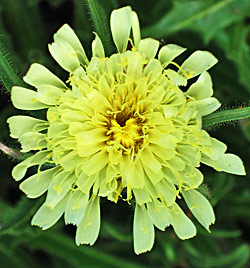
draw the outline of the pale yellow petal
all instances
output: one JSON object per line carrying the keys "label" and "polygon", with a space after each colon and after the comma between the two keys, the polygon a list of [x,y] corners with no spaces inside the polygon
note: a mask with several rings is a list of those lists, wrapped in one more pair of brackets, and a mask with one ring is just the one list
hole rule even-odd
{"label": "pale yellow petal", "polygon": [[200,186],[203,181],[203,175],[200,171],[199,169],[193,167],[187,166],[186,168],[181,175],[182,180],[182,184],[184,184],[189,187],[194,188],[198,188],[196,187]]}
{"label": "pale yellow petal", "polygon": [[151,143],[156,144],[167,149],[173,149],[176,145],[176,141],[177,141],[176,137],[170,134],[164,133],[159,130],[155,129],[153,129],[149,131],[149,137],[148,141]]}
{"label": "pale yellow petal", "polygon": [[44,130],[48,127],[48,122],[43,120],[37,119],[29,116],[17,115],[18,116],[13,116],[8,118],[7,123],[9,124],[10,130],[10,136],[13,138],[18,138],[23,134],[26,132],[38,132]]}
{"label": "pale yellow petal", "polygon": [[133,177],[131,179],[131,184],[132,188],[143,188],[144,186],[145,180],[144,178],[145,174],[144,176],[144,171],[142,165],[140,161],[136,162],[138,163],[132,165],[133,169]]}
{"label": "pale yellow petal", "polygon": [[14,86],[11,91],[11,99],[14,106],[15,107],[19,109],[26,110],[38,110],[42,109],[50,107],[49,106],[49,105],[42,103],[37,99],[37,92],[30,90],[26,88]]}
{"label": "pale yellow petal", "polygon": [[183,191],[182,194],[189,208],[192,213],[201,224],[209,231],[209,226],[215,222],[215,217],[213,209],[209,202],[202,194],[195,190],[191,190],[187,191]]}
{"label": "pale yellow petal", "polygon": [[57,167],[56,167],[43,171],[41,171],[28,178],[21,183],[19,187],[29,198],[36,198],[38,197],[48,190],[49,184],[51,183],[53,175],[57,172],[59,168]]}
{"label": "pale yellow petal", "polygon": [[171,84],[179,86],[186,86],[187,84],[187,78],[186,78],[183,76],[182,76],[176,72],[170,69],[169,69],[165,71],[165,73],[170,81]]}
{"label": "pale yellow petal", "polygon": [[80,67],[80,62],[77,56],[76,52],[69,43],[62,39],[60,39],[56,41],[48,46],[50,52],[52,56],[62,68],[71,73],[75,71],[76,69]]}
{"label": "pale yellow petal", "polygon": [[63,93],[63,91],[57,87],[52,85],[41,85],[38,87],[38,91],[36,96],[38,100],[39,101],[48,105],[56,105],[60,99],[60,97]]}
{"label": "pale yellow petal", "polygon": [[128,76],[126,78],[126,82],[133,82],[134,79],[139,80],[142,76],[142,59],[140,55],[138,54],[133,54],[127,58],[128,63],[127,72]]}
{"label": "pale yellow petal", "polygon": [[[68,52],[72,51],[71,52],[77,59],[82,65],[88,64],[88,60],[86,56],[85,52],[78,38],[74,32],[68,24],[64,24],[57,32],[54,36],[55,43],[52,45],[61,44],[59,43],[65,44],[64,48],[69,47],[70,47],[70,51],[69,49]],[[61,56],[65,55],[63,50]],[[54,57],[53,53],[52,56]]]}
{"label": "pale yellow petal", "polygon": [[144,188],[142,189],[133,189],[133,191],[135,198],[137,204],[142,205],[144,204],[152,201],[151,197],[148,191]]}
{"label": "pale yellow petal", "polygon": [[46,205],[52,208],[53,208],[65,197],[72,187],[72,186],[76,179],[75,175],[65,171],[63,170],[54,175],[52,180],[49,186],[46,201]]}
{"label": "pale yellow petal", "polygon": [[196,111],[199,111],[202,116],[208,115],[209,114],[217,110],[221,105],[221,104],[217,99],[213,97],[209,97],[201,100],[194,101],[193,104],[195,108]]}
{"label": "pale yellow petal", "polygon": [[245,169],[242,161],[239,157],[233,154],[223,154],[220,158],[215,161],[210,159],[210,158],[203,156],[201,162],[207,165],[212,167],[216,170],[218,171],[222,171],[233,174],[240,175],[246,175]]}
{"label": "pale yellow petal", "polygon": [[[95,144],[84,146],[86,145],[77,144],[77,152],[80,157],[88,157],[96,153],[102,149],[103,149],[104,145],[104,143],[100,142]],[[109,155],[109,159],[111,160],[110,156],[110,152]]]}
{"label": "pale yellow petal", "polygon": [[93,42],[92,43],[92,51],[93,57],[103,58],[105,57],[104,48],[100,38],[97,33],[93,33],[95,34],[95,38]]}
{"label": "pale yellow petal", "polygon": [[108,155],[106,151],[100,151],[90,158],[83,167],[83,171],[89,176],[94,174],[98,172],[107,165],[108,161],[109,160]]}
{"label": "pale yellow petal", "polygon": [[32,220],[31,224],[34,225],[41,227],[44,231],[45,230],[49,228],[55,224],[61,217],[63,214],[64,213],[67,201],[67,197],[66,197],[60,201],[54,208],[49,207],[44,203],[39,209],[34,216]]}
{"label": "pale yellow petal", "polygon": [[75,151],[72,151],[68,153],[64,156],[62,158],[61,156],[59,161],[61,166],[63,167],[65,171],[73,171],[76,167],[78,164],[82,163],[83,159],[80,157],[79,156]]}
{"label": "pale yellow petal", "polygon": [[166,206],[159,201],[160,200],[155,199],[154,201],[147,203],[147,208],[153,222],[156,227],[161,230],[164,231],[166,227],[170,225],[171,223],[171,215],[169,212],[169,211]]}
{"label": "pale yellow petal", "polygon": [[186,49],[174,44],[169,44],[165,46],[164,46],[160,49],[158,58],[161,63],[162,63],[164,69],[174,58],[175,58],[184,52]]}
{"label": "pale yellow petal", "polygon": [[139,20],[137,15],[136,12],[132,11],[130,14],[131,23],[133,36],[134,45],[137,50],[139,43],[141,39],[140,29]]}
{"label": "pale yellow petal", "polygon": [[85,194],[78,189],[70,193],[66,206],[65,211],[65,216],[64,214],[66,224],[71,224],[78,225],[85,213],[89,195],[87,194]]}
{"label": "pale yellow petal", "polygon": [[13,178],[17,181],[22,179],[25,175],[28,168],[32,166],[39,165],[41,165],[47,161],[51,152],[46,150],[45,150],[37,152],[35,155],[33,155],[27,158],[23,161],[18,164],[13,168],[12,173]]}
{"label": "pale yellow petal", "polygon": [[117,48],[118,52],[122,52],[126,51],[127,45],[131,30],[131,17],[130,19],[131,13],[131,7],[127,6],[116,10],[113,10],[111,14],[110,24],[111,28],[111,32],[113,37],[114,42]]}
{"label": "pale yellow petal", "polygon": [[181,239],[183,239],[183,240],[191,238],[196,235],[196,229],[194,225],[191,220],[187,217],[180,207],[175,203],[172,207],[172,211],[170,211],[171,217],[172,215],[172,219],[171,223],[177,236]]}
{"label": "pale yellow petal", "polygon": [[24,81],[29,84],[35,87],[38,87],[42,85],[50,85],[63,89],[67,89],[67,86],[55,75],[42,65],[37,63],[33,63],[30,67],[27,73],[23,78]]}
{"label": "pale yellow petal", "polygon": [[218,159],[225,153],[227,149],[227,145],[220,141],[214,138],[211,138],[211,145],[206,151],[202,151],[202,153],[206,154],[207,156],[213,160],[217,160]]}
{"label": "pale yellow petal", "polygon": [[163,199],[167,206],[171,206],[175,202],[177,194],[177,192],[176,188],[174,184],[169,182],[168,180],[164,179],[162,179],[156,186],[157,192],[158,190],[159,196],[162,200]]}
{"label": "pale yellow petal", "polygon": [[197,100],[199,100],[211,97],[213,94],[212,82],[211,77],[208,72],[204,71],[199,77],[197,81],[190,86],[186,93],[188,95]]}
{"label": "pale yellow petal", "polygon": [[204,51],[195,51],[191,56],[184,61],[180,68],[179,73],[189,79],[198,75],[209,69],[217,63],[218,61],[210,52]]}
{"label": "pale yellow petal", "polygon": [[98,236],[100,228],[100,203],[99,196],[92,196],[86,208],[86,211],[78,226],[76,233],[76,243],[77,245],[84,244],[88,244],[93,245],[95,242]]}
{"label": "pale yellow petal", "polygon": [[134,246],[134,250],[136,254],[140,254],[151,250],[153,246],[154,242],[155,235],[154,232],[154,228],[153,223],[144,205],[142,205],[144,206],[136,205],[134,218],[133,229]]}
{"label": "pale yellow petal", "polygon": [[87,131],[85,131],[76,135],[76,139],[78,144],[86,146],[89,146],[97,144],[104,141],[108,139],[107,135],[106,134],[107,130],[104,129],[106,128],[97,128]]}
{"label": "pale yellow petal", "polygon": [[46,135],[41,133],[33,132],[27,132],[23,134],[22,134],[18,139],[21,144],[22,147],[21,152],[28,152],[32,150],[40,150],[48,146],[47,145]]}
{"label": "pale yellow petal", "polygon": [[150,60],[154,58],[158,50],[159,46],[159,41],[155,40],[151,38],[146,38],[148,39],[142,39],[139,44],[138,49],[139,52],[143,55],[145,59],[149,61]]}
{"label": "pale yellow petal", "polygon": [[148,168],[152,170],[153,172],[157,173],[161,170],[162,166],[161,165],[154,155],[149,147],[147,147],[141,152],[140,157],[141,163],[142,161],[143,168]]}

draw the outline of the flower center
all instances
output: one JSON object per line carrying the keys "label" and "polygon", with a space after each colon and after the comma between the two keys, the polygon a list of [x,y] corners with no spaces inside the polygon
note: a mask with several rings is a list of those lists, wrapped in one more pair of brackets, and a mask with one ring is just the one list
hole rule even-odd
{"label": "flower center", "polygon": [[125,109],[125,110],[118,113],[114,113],[110,119],[110,122],[108,130],[107,135],[110,135],[110,140],[109,138],[108,144],[112,144],[126,151],[128,151],[133,150],[136,154],[142,145],[144,140],[143,135],[143,126],[141,118]]}
{"label": "flower center", "polygon": [[126,125],[127,121],[131,119],[132,115],[131,113],[119,112],[121,113],[119,113],[116,115],[116,119],[115,119],[118,124],[122,127],[124,127]]}

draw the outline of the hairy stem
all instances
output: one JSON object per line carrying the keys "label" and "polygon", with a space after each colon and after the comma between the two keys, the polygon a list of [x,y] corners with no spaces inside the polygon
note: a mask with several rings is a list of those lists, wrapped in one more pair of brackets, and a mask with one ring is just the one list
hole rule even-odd
{"label": "hairy stem", "polygon": [[250,107],[243,107],[241,108],[237,108],[230,110],[225,110],[213,113],[203,117],[202,121],[203,123],[203,128],[209,128],[225,123],[235,123],[235,122],[250,118]]}
{"label": "hairy stem", "polygon": [[3,84],[8,91],[10,91],[12,87],[12,86],[16,85],[18,86],[22,86],[26,85],[24,83],[16,73],[12,67],[10,62],[9,62],[5,56],[1,45],[0,48],[0,79]]}
{"label": "hairy stem", "polygon": [[85,0],[88,6],[88,8],[90,12],[91,19],[93,22],[96,31],[102,41],[107,56],[110,56],[115,50],[112,40],[111,35],[108,18],[106,11],[103,5],[102,6],[102,1],[98,0]]}
{"label": "hairy stem", "polygon": [[0,141],[0,151],[1,151],[5,154],[11,157],[16,159],[20,159],[22,158],[22,154],[18,151],[14,149],[8,147],[2,143]]}

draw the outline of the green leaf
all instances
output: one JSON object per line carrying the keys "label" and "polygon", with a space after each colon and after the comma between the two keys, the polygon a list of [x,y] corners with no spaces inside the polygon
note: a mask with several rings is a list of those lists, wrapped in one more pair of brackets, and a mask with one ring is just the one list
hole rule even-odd
{"label": "green leaf", "polygon": [[165,255],[168,262],[173,263],[176,261],[177,257],[177,252],[175,250],[172,240],[168,239],[165,239],[165,236],[159,236],[157,240],[158,243],[158,240],[163,249]]}
{"label": "green leaf", "polygon": [[217,43],[225,52],[226,57],[231,60],[235,63],[238,69],[239,80],[241,84],[245,86],[250,93],[250,74],[249,76],[250,70],[250,48],[247,40],[250,32],[250,27],[244,27],[244,22],[240,22],[230,29],[230,31],[221,31],[215,36],[215,40]]}
{"label": "green leaf", "polygon": [[17,257],[12,255],[7,251],[5,246],[1,245],[0,246],[0,267],[17,268],[23,268],[24,266],[24,265],[20,260],[16,258]]}
{"label": "green leaf", "polygon": [[211,188],[213,189],[212,192],[212,197],[211,204],[214,206],[221,200],[229,193],[231,192],[235,184],[235,180],[233,176],[225,173],[217,173],[212,179],[212,184]]}
{"label": "green leaf", "polygon": [[19,232],[16,228],[24,222],[31,218],[31,217],[40,205],[41,203],[41,199],[37,199],[36,201],[32,200],[30,200],[27,198],[23,196],[23,197],[16,207],[7,210],[3,215],[1,221],[0,236],[6,234],[16,235],[16,233],[19,234]]}
{"label": "green leaf", "polygon": [[162,18],[155,24],[144,29],[142,32],[144,36],[153,36],[157,38],[161,38],[176,32],[186,29],[192,30],[201,33],[205,42],[209,42],[214,36],[218,31],[230,25],[235,22],[240,20],[249,13],[250,9],[250,2],[247,0],[227,0],[223,1],[215,1],[212,3],[208,1],[188,1],[176,2],[171,11]]}
{"label": "green leaf", "polygon": [[248,262],[249,254],[249,249],[247,244],[243,244],[241,245],[231,252],[227,254],[222,254],[219,256],[206,256],[206,258],[200,258],[198,259],[200,260],[195,263],[198,264],[202,261],[202,267],[205,268],[217,267],[222,268],[220,267],[227,268],[242,268]]}
{"label": "green leaf", "polygon": [[109,16],[107,13],[101,0],[85,0],[88,6],[90,13],[91,19],[93,22],[96,32],[99,36],[103,44],[105,51],[105,52],[109,57],[115,50],[111,35],[109,23]]}
{"label": "green leaf", "polygon": [[129,234],[125,232],[124,228],[121,228],[123,227],[116,224],[112,224],[106,221],[105,220],[102,224],[102,227],[105,232],[107,232],[108,236],[111,236],[112,238],[122,242],[127,242],[131,243],[132,241],[132,235],[130,232]]}
{"label": "green leaf", "polygon": [[206,236],[212,238],[212,237],[215,238],[237,238],[241,236],[242,234],[243,233],[239,230],[215,230],[217,229],[213,230],[212,228],[211,233],[206,232],[204,229],[200,229],[200,234],[201,232],[203,236]]}
{"label": "green leaf", "polygon": [[40,54],[46,52],[46,47],[43,41],[44,40],[43,33],[41,25],[41,16],[39,16],[38,2],[32,2],[30,3],[26,0],[18,0],[20,1],[12,0],[3,0],[1,5],[3,12],[3,19],[7,24],[8,30],[11,32],[12,42],[16,43],[15,49],[25,61],[25,63],[39,59],[40,60],[44,55]]}
{"label": "green leaf", "polygon": [[107,268],[105,267],[114,268],[142,268],[142,267],[146,268],[146,266],[142,266],[120,258],[118,258],[106,253],[102,250],[98,250],[96,247],[84,246],[76,246],[73,239],[54,231],[46,231],[41,236],[28,242],[29,246],[34,249],[42,249],[48,252],[53,255],[63,259],[70,263],[75,268],[82,267],[84,259],[84,263],[85,267],[90,267]]}

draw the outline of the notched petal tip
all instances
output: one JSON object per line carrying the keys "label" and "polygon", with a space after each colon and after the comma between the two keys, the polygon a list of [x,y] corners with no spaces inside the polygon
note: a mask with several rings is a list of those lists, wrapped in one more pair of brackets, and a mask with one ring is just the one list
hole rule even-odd
{"label": "notched petal tip", "polygon": [[159,52],[158,57],[158,58],[161,63],[164,69],[169,63],[170,65],[170,62],[181,54],[187,49],[174,44],[169,44],[167,45],[162,47]]}
{"label": "notched petal tip", "polygon": [[144,250],[138,251],[134,250],[136,251],[134,251],[136,255],[138,255],[151,251],[153,247],[153,245],[149,248]]}
{"label": "notched petal tip", "polygon": [[150,60],[154,58],[157,53],[158,49],[160,44],[159,41],[151,38],[145,38],[147,39],[142,39],[139,43],[138,50],[145,58],[145,59],[149,61]]}
{"label": "notched petal tip", "polygon": [[41,230],[45,230],[49,228],[55,224],[61,217],[65,210],[66,203],[68,198],[67,197],[69,196],[67,196],[59,202],[53,209],[51,208],[45,203],[40,207],[32,219],[31,224],[39,227],[43,229]]}
{"label": "notched petal tip", "polygon": [[79,223],[76,233],[76,245],[85,244],[93,245],[97,239],[99,234],[100,228],[101,219],[100,218],[100,200],[99,196],[95,196],[93,194],[87,205],[85,214]]}
{"label": "notched petal tip", "polygon": [[172,207],[173,210],[170,212],[172,217],[171,225],[172,225],[176,234],[180,239],[184,240],[189,239],[193,237],[197,234],[197,231],[195,226],[192,221],[188,218],[179,206],[175,203]]}
{"label": "notched petal tip", "polygon": [[36,63],[33,63],[26,74],[23,78],[24,81],[29,84],[37,88],[40,86],[44,85],[49,86],[51,85],[61,89],[67,89],[67,86],[55,75],[48,69],[44,66],[40,64]]}
{"label": "notched petal tip", "polygon": [[53,58],[57,61],[60,66],[66,70],[71,73],[75,71],[81,64],[84,65],[88,65],[89,62],[86,55],[84,50],[78,38],[75,33],[68,24],[64,24],[54,35],[54,41],[53,43],[48,45],[49,50]]}
{"label": "notched petal tip", "polygon": [[209,226],[215,222],[215,215],[212,207],[208,200],[199,192],[198,191],[191,189],[193,190],[183,191],[183,196],[189,208],[192,213],[204,228],[209,231]]}
{"label": "notched petal tip", "polygon": [[15,108],[25,110],[37,110],[42,109],[50,107],[49,106],[45,104],[38,101],[37,98],[37,92],[34,91],[26,88],[15,86],[11,88],[11,100]]}

